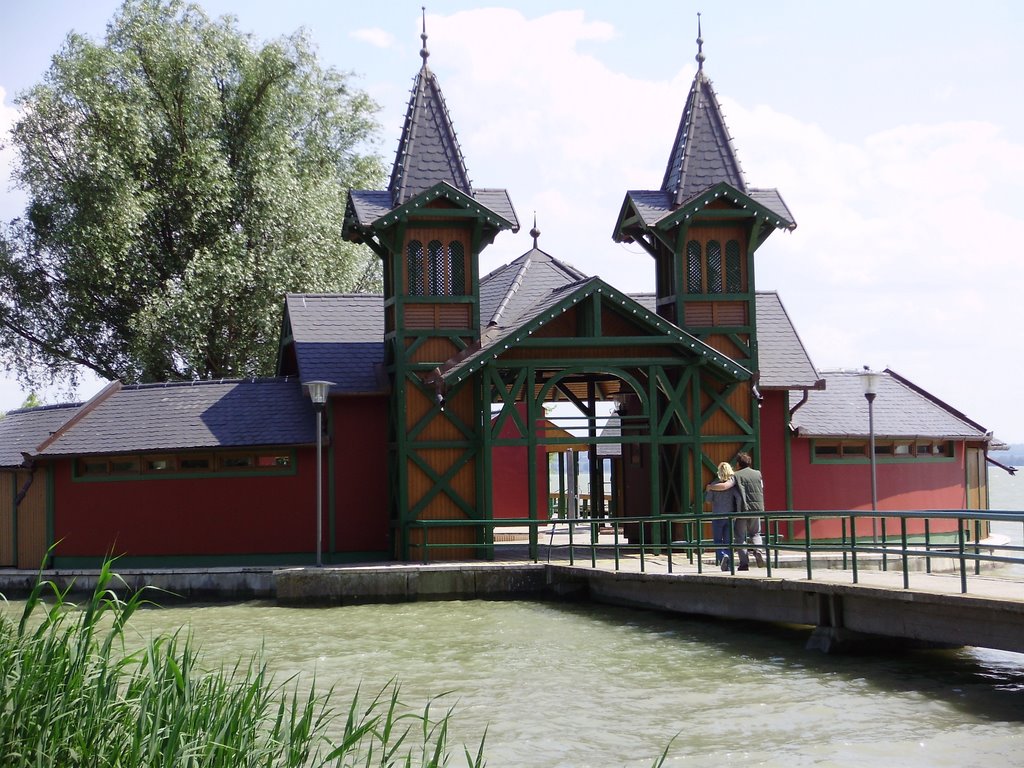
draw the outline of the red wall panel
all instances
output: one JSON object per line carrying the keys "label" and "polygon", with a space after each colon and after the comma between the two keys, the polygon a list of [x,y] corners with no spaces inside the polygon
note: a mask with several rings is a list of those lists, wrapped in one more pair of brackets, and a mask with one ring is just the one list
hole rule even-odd
{"label": "red wall panel", "polygon": [[334,549],[340,552],[383,552],[389,550],[388,486],[387,469],[387,397],[352,397],[332,400],[332,424],[335,521]]}
{"label": "red wall panel", "polygon": [[107,554],[137,556],[310,553],[315,549],[315,519],[314,450],[296,449],[296,474],[220,476],[212,475],[183,478],[163,478],[99,481],[73,480],[71,459],[56,462],[54,477],[54,538],[58,543],[55,555],[101,557]]}

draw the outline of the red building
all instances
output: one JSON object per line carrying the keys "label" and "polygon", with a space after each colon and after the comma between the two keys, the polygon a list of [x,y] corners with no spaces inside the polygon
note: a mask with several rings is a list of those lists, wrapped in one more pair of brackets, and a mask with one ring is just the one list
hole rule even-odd
{"label": "red building", "polygon": [[[532,250],[488,275],[479,274],[479,253],[503,231],[520,227],[506,191],[471,185],[441,92],[424,49],[388,190],[350,190],[345,222],[346,237],[371,247],[384,262],[384,295],[292,295],[286,296],[276,379],[109,387],[87,403],[14,412],[0,421],[0,565],[35,569],[51,546],[51,566],[88,566],[113,553],[127,564],[148,566],[310,563],[320,527],[324,562],[485,556],[494,532],[474,522],[513,517],[547,519],[547,453],[583,444],[588,452],[594,508],[644,516],[694,511],[716,464],[748,450],[764,473],[770,510],[870,509],[867,403],[852,372],[817,372],[776,292],[756,291],[755,250],[777,229],[793,230],[796,224],[778,191],[747,186],[710,82],[700,61],[659,190],[628,191],[613,229],[615,240],[636,243],[650,253],[653,293],[632,297],[539,249],[536,227]],[[874,403],[878,509],[970,509],[987,507],[986,462],[991,433],[890,370]],[[323,434],[317,439],[315,412],[301,382],[331,381]],[[580,430],[545,423],[545,408],[554,402],[577,410]],[[615,499],[604,499],[603,453],[617,445]],[[317,526],[316,445],[324,442],[323,517]],[[618,413],[618,432],[601,431],[612,402]]]}

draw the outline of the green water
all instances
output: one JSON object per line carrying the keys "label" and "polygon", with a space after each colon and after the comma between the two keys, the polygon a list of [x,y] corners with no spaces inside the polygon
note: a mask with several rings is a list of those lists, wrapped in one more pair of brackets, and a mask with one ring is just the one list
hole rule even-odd
{"label": "green water", "polygon": [[1013,766],[1024,744],[1024,656],[976,650],[918,652],[901,656],[833,657],[803,650],[807,631],[727,622],[702,621],[629,610],[553,604],[468,601],[292,610],[261,604],[172,608],[144,612],[132,622],[143,633],[191,624],[212,664],[252,652],[261,638],[278,674],[316,676],[319,685],[335,685],[342,703],[358,685],[373,691],[398,675],[406,702],[417,708],[430,697],[451,689],[456,740],[475,744],[487,727],[488,766],[646,766],[677,733],[669,765],[714,765],[737,762],[745,765],[836,766],[892,765],[913,766]]}
{"label": "green water", "polygon": [[[398,677],[406,704],[418,711],[429,698],[451,690],[440,702],[454,706],[454,739],[475,746],[487,729],[486,750],[489,768],[534,767],[648,766],[675,736],[668,766],[898,766],[905,768],[1024,765],[1024,655],[975,649],[866,656],[827,656],[803,650],[808,630],[706,620],[587,605],[467,601],[306,609],[260,604],[172,607],[138,613],[130,628],[136,643],[150,634],[190,626],[201,643],[208,665],[231,663],[263,646],[278,677],[298,675],[323,687],[336,686],[338,707],[346,706],[357,686],[372,692]],[[992,508],[1024,510],[1024,473],[1014,478],[992,471]],[[1019,542],[1021,528],[1008,532]]]}

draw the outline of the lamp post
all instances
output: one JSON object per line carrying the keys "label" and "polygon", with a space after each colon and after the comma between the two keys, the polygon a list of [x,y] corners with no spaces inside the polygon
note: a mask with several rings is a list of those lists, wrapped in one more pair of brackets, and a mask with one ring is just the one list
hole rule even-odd
{"label": "lamp post", "polygon": [[[875,435],[873,415],[873,403],[877,393],[877,389],[881,374],[870,370],[866,365],[860,374],[864,395],[868,405],[869,435],[869,455],[871,482],[871,503],[873,512],[877,512],[876,460],[875,449]],[[877,518],[872,516],[872,542],[877,543],[876,522]]]}
{"label": "lamp post", "polygon": [[304,383],[316,412],[316,567],[322,567],[322,435],[322,416],[326,405],[328,393],[333,382],[317,380]]}

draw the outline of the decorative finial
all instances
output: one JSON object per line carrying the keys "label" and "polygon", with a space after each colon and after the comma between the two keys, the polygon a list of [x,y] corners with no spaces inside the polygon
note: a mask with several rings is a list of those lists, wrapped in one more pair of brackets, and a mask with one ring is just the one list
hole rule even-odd
{"label": "decorative finial", "polygon": [[695,58],[698,64],[698,72],[702,71],[703,67],[703,62],[705,61],[705,57],[702,51],[703,40],[701,30],[701,13],[697,12],[698,20],[698,37],[696,41],[698,45],[698,52]]}
{"label": "decorative finial", "polygon": [[422,16],[422,32],[420,36],[422,41],[422,45],[420,55],[423,60],[423,67],[427,67],[427,60],[429,56],[429,52],[427,48],[427,38],[425,16],[425,6],[421,6]]}
{"label": "decorative finial", "polygon": [[533,238],[533,248],[536,249],[538,248],[538,238],[541,233],[537,227],[536,211],[534,213],[534,220],[533,227],[529,233]]}

